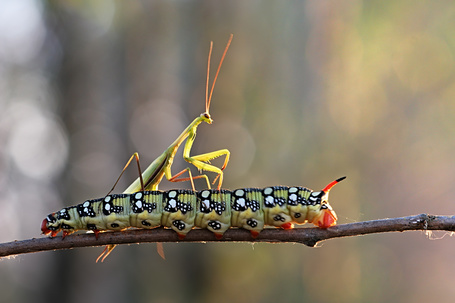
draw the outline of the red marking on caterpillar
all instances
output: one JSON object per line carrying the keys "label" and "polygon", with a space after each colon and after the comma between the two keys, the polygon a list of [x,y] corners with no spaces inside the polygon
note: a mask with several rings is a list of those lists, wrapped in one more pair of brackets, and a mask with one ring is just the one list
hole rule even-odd
{"label": "red marking on caterpillar", "polygon": [[323,215],[321,216],[321,220],[317,221],[316,224],[318,226],[322,228],[327,228],[336,225],[337,218],[336,213],[332,210],[323,210]]}
{"label": "red marking on caterpillar", "polygon": [[286,230],[289,229],[293,229],[293,224],[289,222],[287,223],[285,223],[280,226],[281,228]]}
{"label": "red marking on caterpillar", "polygon": [[328,184],[322,191],[328,193],[334,185],[335,185],[345,179],[346,179],[346,176],[344,176],[342,177],[337,179]]}

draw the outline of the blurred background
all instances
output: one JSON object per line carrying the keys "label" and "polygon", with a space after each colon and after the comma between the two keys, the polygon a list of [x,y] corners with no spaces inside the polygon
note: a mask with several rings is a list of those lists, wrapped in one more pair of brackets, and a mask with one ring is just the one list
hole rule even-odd
{"label": "blurred background", "polygon": [[[233,156],[225,172],[224,188],[261,187],[272,185],[300,185],[319,190],[340,175],[349,177],[331,191],[331,203],[342,223],[427,213],[442,215],[454,214],[455,134],[455,4],[451,1],[136,1],[74,1],[0,0],[0,242],[40,237],[40,223],[48,213],[107,194],[129,157],[138,150],[144,168],[168,147],[193,119],[204,111],[206,64],[210,41],[214,41],[212,77],[230,33],[235,34],[215,89],[210,111],[215,123],[200,125],[192,155],[228,148]],[[30,254],[0,261],[0,291],[3,302],[47,302],[65,298],[64,302],[289,302],[293,301],[324,302],[450,302],[455,295],[453,276],[455,242],[449,233],[406,232],[330,240],[314,248],[289,244],[165,244],[166,261],[159,257],[153,244],[120,246],[102,263],[94,264],[102,247]],[[136,167],[130,168],[115,190],[121,193],[137,176]],[[188,183],[171,184],[164,180],[159,189],[190,188]],[[176,173],[187,166],[178,152],[172,171]]]}

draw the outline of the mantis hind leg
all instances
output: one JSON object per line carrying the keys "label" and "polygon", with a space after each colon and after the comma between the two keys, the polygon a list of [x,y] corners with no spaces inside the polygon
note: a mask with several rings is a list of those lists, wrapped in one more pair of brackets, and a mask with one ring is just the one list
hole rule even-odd
{"label": "mantis hind leg", "polygon": [[[144,191],[144,182],[142,176],[142,171],[140,165],[139,159],[139,155],[136,151],[130,158],[127,162],[123,169],[118,178],[111,189],[106,196],[110,194],[115,188],[125,171],[130,164],[131,162],[134,158],[136,159],[139,175],[141,186],[141,191]],[[100,259],[102,263],[103,262],[116,246],[115,244],[109,244],[111,245],[106,245],[105,249],[103,251],[98,257],[96,260],[97,263]]]}
{"label": "mantis hind leg", "polygon": [[134,158],[136,159],[139,175],[141,186],[141,191],[144,191],[144,182],[142,176],[142,171],[140,165],[139,159],[139,155],[136,151],[130,158],[127,162],[123,169],[118,178],[111,189],[106,196],[110,194],[115,188],[125,171],[130,164],[131,162]]}
{"label": "mantis hind leg", "polygon": [[101,258],[101,262],[104,262],[105,258],[110,254],[115,247],[117,245],[112,245],[112,244],[110,245],[106,245],[105,249],[103,251],[98,257],[96,260],[96,264]]}

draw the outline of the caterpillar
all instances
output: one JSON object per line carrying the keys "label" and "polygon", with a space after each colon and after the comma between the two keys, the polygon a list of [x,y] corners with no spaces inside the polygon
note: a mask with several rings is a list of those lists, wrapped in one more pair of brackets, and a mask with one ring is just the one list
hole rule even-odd
{"label": "caterpillar", "polygon": [[347,177],[342,177],[330,183],[320,191],[314,191],[305,187],[274,186],[263,188],[243,188],[230,191],[225,189],[207,189],[200,191],[195,191],[187,189],[180,189],[165,191],[141,191],[130,194],[116,194],[108,195],[103,198],[88,200],[75,206],[66,207],[59,211],[48,215],[42,222],[41,227],[42,233],[54,237],[61,231],[64,237],[78,230],[91,230],[98,236],[99,232],[107,230],[119,231],[129,228],[137,228],[150,229],[160,226],[168,227],[176,231],[181,240],[194,227],[204,228],[212,231],[217,239],[221,239],[225,231],[232,227],[243,228],[249,230],[254,238],[263,230],[265,225],[289,229],[293,228],[293,224],[312,223],[322,228],[327,228],[336,224],[337,216],[328,202],[328,196],[331,188]]}

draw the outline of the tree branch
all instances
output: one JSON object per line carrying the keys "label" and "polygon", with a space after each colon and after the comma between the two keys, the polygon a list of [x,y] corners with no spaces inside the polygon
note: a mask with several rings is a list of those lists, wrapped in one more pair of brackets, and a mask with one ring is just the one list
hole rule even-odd
{"label": "tree branch", "polygon": [[436,230],[455,231],[455,216],[438,216],[425,214],[421,215],[368,221],[337,225],[327,229],[314,228],[298,228],[290,230],[285,230],[272,228],[263,230],[256,239],[252,238],[250,232],[242,229],[231,229],[226,232],[222,240],[216,240],[214,236],[210,231],[203,229],[196,229],[191,231],[184,240],[179,240],[177,234],[169,229],[159,228],[151,230],[133,229],[120,232],[110,232],[100,233],[98,239],[90,233],[70,235],[63,239],[63,237],[30,239],[26,240],[9,242],[0,244],[0,257],[53,250],[68,249],[79,247],[100,246],[111,244],[125,244],[159,242],[254,242],[281,243],[300,243],[312,247],[318,243],[328,239],[386,232],[398,232],[414,230]]}

